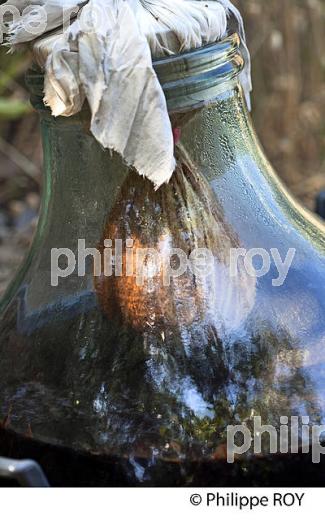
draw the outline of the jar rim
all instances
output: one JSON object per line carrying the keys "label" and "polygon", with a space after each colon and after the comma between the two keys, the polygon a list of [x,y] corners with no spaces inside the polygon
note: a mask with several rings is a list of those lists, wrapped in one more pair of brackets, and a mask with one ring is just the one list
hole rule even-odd
{"label": "jar rim", "polygon": [[179,54],[162,58],[153,61],[154,69],[165,93],[169,112],[185,110],[199,106],[214,98],[220,93],[229,89],[229,82],[237,82],[237,78],[244,68],[244,60],[240,52],[240,39],[238,34],[234,33],[221,41]]}

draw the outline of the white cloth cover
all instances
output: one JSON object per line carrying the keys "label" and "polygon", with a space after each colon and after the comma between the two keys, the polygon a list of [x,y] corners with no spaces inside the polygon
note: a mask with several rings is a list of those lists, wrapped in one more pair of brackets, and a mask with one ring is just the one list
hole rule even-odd
{"label": "white cloth cover", "polygon": [[[246,66],[241,79],[248,101],[251,88],[249,55],[245,43],[245,35],[241,15],[229,0],[201,1],[197,0],[9,0],[1,7],[4,11],[8,5],[17,7],[22,14],[18,19],[9,23],[8,42],[12,49],[31,41],[35,60],[45,70],[44,101],[51,109],[54,116],[70,116],[78,112],[87,98],[91,112],[91,131],[102,146],[119,153],[127,164],[152,181],[157,188],[170,179],[175,167],[173,134],[163,91],[152,66],[152,56],[157,57],[183,52],[217,41],[226,36],[228,28],[239,33],[242,40],[242,51],[246,60]],[[46,22],[42,25],[39,21],[41,15]],[[37,27],[31,34],[30,27]]]}

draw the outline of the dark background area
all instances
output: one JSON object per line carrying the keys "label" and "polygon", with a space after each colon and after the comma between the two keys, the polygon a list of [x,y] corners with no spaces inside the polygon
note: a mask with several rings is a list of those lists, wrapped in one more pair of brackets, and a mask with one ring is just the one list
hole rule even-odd
{"label": "dark background area", "polygon": [[[234,0],[235,4],[240,8],[245,20],[248,44],[252,55],[253,79],[253,118],[260,138],[268,156],[282,178],[296,196],[310,209],[314,210],[316,194],[325,187],[325,54],[324,50],[325,32],[325,0]],[[26,52],[8,56],[6,48],[0,48],[0,296],[13,276],[31,242],[36,227],[42,180],[42,154],[37,117],[29,104],[29,96],[24,84],[24,75],[30,64],[30,57]]]}

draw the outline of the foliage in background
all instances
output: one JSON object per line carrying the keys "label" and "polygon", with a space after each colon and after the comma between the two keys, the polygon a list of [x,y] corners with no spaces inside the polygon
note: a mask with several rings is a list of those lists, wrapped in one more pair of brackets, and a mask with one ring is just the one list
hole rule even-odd
{"label": "foliage in background", "polygon": [[21,83],[21,78],[26,68],[28,61],[26,54],[9,54],[3,46],[0,51],[0,69],[1,73],[0,78],[0,119],[5,119],[9,120],[19,118],[31,112],[31,108],[26,90]]}

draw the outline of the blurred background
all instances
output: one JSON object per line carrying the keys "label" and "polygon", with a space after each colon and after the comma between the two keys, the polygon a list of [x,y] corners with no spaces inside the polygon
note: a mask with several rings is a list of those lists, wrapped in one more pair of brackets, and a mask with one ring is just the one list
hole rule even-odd
{"label": "blurred background", "polygon": [[[325,0],[233,0],[244,16],[248,43],[252,55],[253,75],[253,118],[260,138],[271,161],[284,181],[295,195],[310,209],[314,210],[316,194],[325,187],[325,53],[323,47],[325,40]],[[29,105],[28,94],[24,85],[24,74],[30,63],[30,57],[26,54],[8,55],[6,48],[0,48],[0,296],[13,276],[31,242],[37,221],[42,181],[42,156],[37,117]]]}

